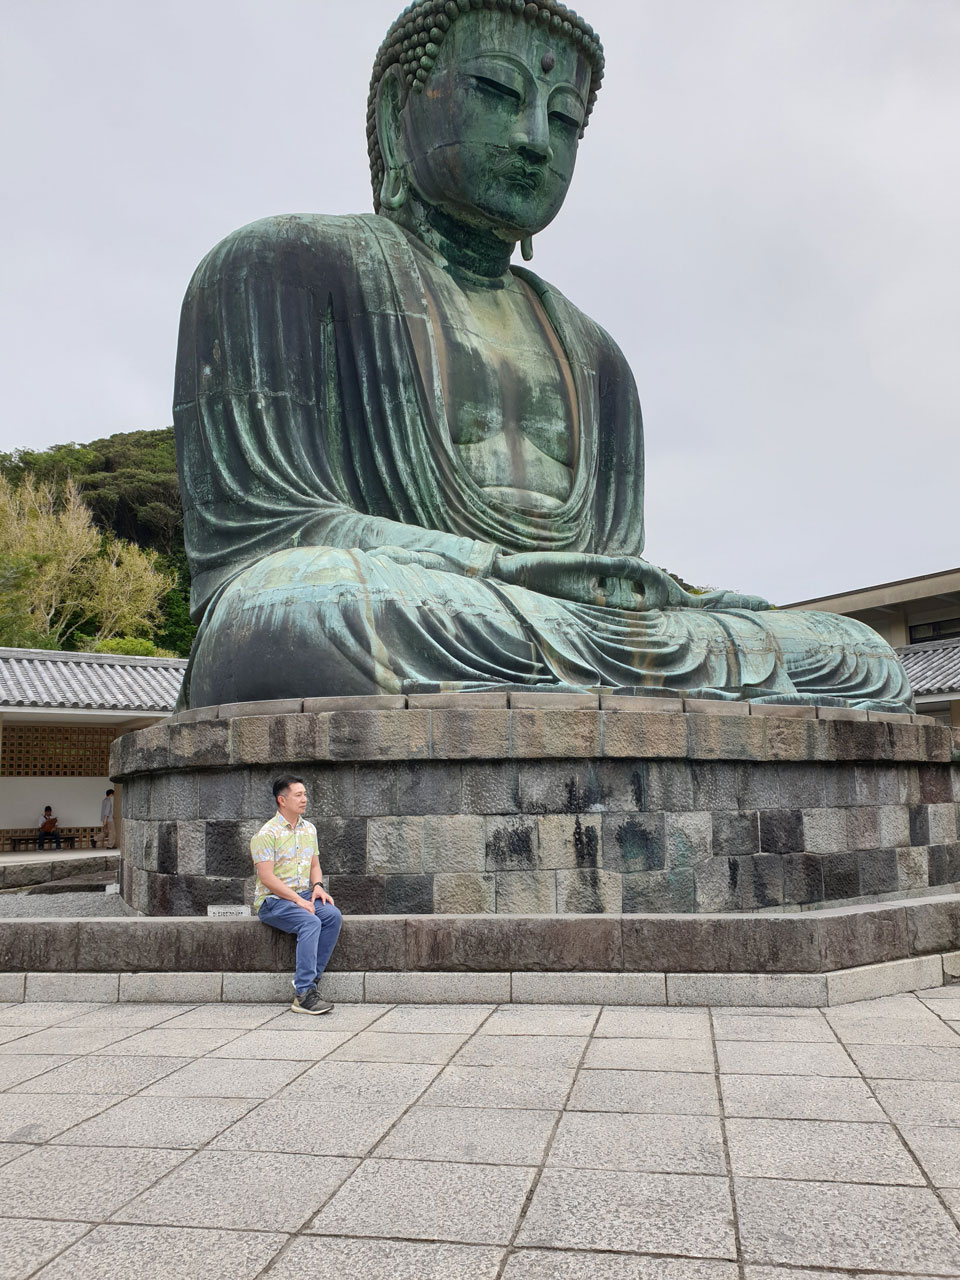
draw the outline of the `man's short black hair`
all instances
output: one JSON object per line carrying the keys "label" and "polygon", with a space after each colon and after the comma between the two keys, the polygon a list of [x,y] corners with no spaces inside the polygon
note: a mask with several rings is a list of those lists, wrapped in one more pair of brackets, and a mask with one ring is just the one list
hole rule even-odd
{"label": "man's short black hair", "polygon": [[46,805],[44,809],[44,813],[48,811],[52,812],[52,808],[50,805]]}
{"label": "man's short black hair", "polygon": [[113,788],[107,789],[107,790],[105,794],[108,796],[112,795],[115,793]]}
{"label": "man's short black hair", "polygon": [[272,788],[273,796],[275,800],[284,792],[288,790],[290,786],[298,783],[303,785],[303,778],[290,774],[281,774],[273,781]]}

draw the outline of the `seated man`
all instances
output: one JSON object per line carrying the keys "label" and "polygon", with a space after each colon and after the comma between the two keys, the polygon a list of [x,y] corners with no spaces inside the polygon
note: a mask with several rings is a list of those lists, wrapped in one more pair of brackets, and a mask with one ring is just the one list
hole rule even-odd
{"label": "seated man", "polygon": [[368,126],[376,214],[351,217],[294,216],[265,219],[228,236],[200,265],[184,301],[178,355],[175,421],[195,619],[202,620],[185,689],[189,705],[286,697],[525,685],[533,688],[629,686],[726,698],[908,710],[912,695],[896,656],[875,632],[850,618],[774,611],[759,598],[723,592],[695,596],[643,559],[643,429],[634,378],[614,341],[546,282],[509,262],[560,210],[602,74],[602,50],[590,27],[555,0],[418,0],[393,24],[378,54],[371,86]]}
{"label": "seated man", "polygon": [[37,849],[42,851],[48,839],[53,841],[56,849],[61,850],[61,837],[58,827],[58,817],[53,814],[52,807],[47,804],[40,816],[38,827]]}
{"label": "seated man", "polygon": [[320,998],[318,986],[337,941],[342,923],[341,913],[324,888],[315,826],[304,818],[308,797],[303,780],[287,773],[275,779],[272,789],[278,812],[251,838],[251,853],[256,874],[254,908],[261,921],[281,931],[294,934],[297,940],[292,1011],[310,1015],[323,1015],[333,1010],[333,1004]]}

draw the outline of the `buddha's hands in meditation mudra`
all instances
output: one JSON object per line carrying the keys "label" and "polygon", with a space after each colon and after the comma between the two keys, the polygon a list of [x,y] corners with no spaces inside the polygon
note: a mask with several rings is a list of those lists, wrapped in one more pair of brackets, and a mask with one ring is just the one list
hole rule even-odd
{"label": "buddha's hands in meditation mudra", "polygon": [[[758,596],[722,590],[693,593],[686,590],[665,571],[638,557],[612,556],[575,552],[498,553],[493,562],[489,578],[554,598],[611,609],[640,612],[650,610],[685,608],[725,610],[738,609],[761,611],[771,607],[768,601]],[[388,545],[379,548],[377,554],[398,564],[439,571],[449,570],[449,563],[439,553],[423,552]]]}
{"label": "buddha's hands in meditation mudra", "polygon": [[771,607],[761,597],[720,590],[697,594],[686,591],[669,574],[639,557],[612,557],[579,553],[547,553],[506,554],[496,559],[491,577],[557,598],[614,609],[632,611],[677,608],[765,610]]}

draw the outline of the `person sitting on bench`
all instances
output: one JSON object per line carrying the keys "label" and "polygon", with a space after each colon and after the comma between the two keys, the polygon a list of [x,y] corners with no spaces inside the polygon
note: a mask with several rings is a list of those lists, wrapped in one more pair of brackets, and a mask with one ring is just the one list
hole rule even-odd
{"label": "person sitting on bench", "polygon": [[53,814],[52,807],[48,805],[43,809],[38,826],[38,833],[37,848],[42,851],[46,840],[52,839],[57,850],[61,850],[61,837],[58,827],[58,818]]}

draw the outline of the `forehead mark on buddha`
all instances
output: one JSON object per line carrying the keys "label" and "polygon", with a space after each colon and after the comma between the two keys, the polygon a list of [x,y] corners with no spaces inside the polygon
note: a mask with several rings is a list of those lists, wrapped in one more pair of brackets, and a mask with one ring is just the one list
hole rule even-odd
{"label": "forehead mark on buddha", "polygon": [[[380,210],[380,194],[385,171],[377,130],[377,105],[380,86],[385,74],[396,67],[408,92],[422,93],[451,27],[465,14],[486,11],[502,14],[542,31],[545,36],[571,43],[589,67],[589,79],[581,133],[585,130],[603,78],[604,60],[602,46],[591,26],[559,0],[414,0],[392,24],[378,51],[371,78],[367,114],[368,151],[375,210]],[[545,49],[539,61],[541,71],[546,75],[556,64],[556,52]],[[545,66],[548,58],[553,58],[553,67]]]}

